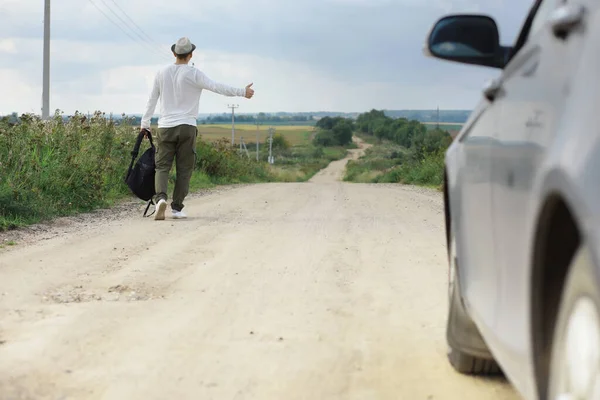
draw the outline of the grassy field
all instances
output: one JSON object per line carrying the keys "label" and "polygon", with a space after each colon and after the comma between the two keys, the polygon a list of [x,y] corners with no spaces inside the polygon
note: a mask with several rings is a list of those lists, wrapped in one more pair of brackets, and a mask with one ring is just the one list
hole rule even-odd
{"label": "grassy field", "polygon": [[[439,124],[439,128],[446,131],[451,132],[457,132],[461,130],[464,124],[460,123],[452,123],[440,122]],[[438,123],[434,123],[429,122],[425,123],[422,123],[430,130],[436,129]]]}
{"label": "grassy field", "polygon": [[[313,127],[309,126],[273,126],[274,130],[274,134],[282,134],[292,146],[309,144],[312,138],[313,132]],[[221,139],[226,139],[231,140],[231,125],[224,124],[206,125],[198,125],[198,132],[203,141],[214,142]],[[238,146],[242,137],[246,144],[252,143],[256,144],[257,132],[256,125],[246,124],[236,124],[235,129],[235,142]],[[268,130],[269,126],[261,125],[258,130],[258,139],[261,144],[266,143],[268,136]],[[156,126],[152,126],[152,131],[156,131]]]}

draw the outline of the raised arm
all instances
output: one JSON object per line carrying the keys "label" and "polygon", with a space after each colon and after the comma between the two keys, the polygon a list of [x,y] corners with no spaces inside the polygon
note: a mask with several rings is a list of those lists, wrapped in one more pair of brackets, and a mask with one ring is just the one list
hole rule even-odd
{"label": "raised arm", "polygon": [[147,103],[146,110],[142,117],[141,124],[141,129],[150,129],[151,125],[151,119],[155,111],[158,100],[160,96],[160,90],[159,73],[157,73],[154,82],[153,88],[150,95],[149,99]]}
{"label": "raised arm", "polygon": [[231,97],[237,96],[242,97],[246,97],[246,88],[237,88],[233,87],[220,83],[214,81],[207,77],[202,71],[196,70],[195,77],[195,83],[199,88],[208,90],[221,95]]}

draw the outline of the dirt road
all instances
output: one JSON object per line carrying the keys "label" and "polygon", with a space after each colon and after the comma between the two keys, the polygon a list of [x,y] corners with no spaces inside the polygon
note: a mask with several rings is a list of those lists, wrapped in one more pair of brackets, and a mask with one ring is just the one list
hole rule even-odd
{"label": "dirt road", "polygon": [[342,181],[344,174],[346,165],[349,160],[355,160],[361,157],[367,149],[372,146],[361,139],[357,137],[353,137],[353,141],[358,145],[358,149],[352,149],[348,151],[349,153],[346,158],[330,163],[328,167],[318,172],[310,181],[313,183],[328,183]]}
{"label": "dirt road", "polygon": [[506,383],[459,376],[450,369],[445,357],[444,323],[446,305],[445,254],[440,193],[396,185],[364,185],[335,182],[345,162],[337,162],[309,183],[253,185],[221,190],[193,199],[187,203],[188,220],[158,222],[140,217],[140,210],[119,213],[119,218],[85,217],[78,222],[58,225],[45,232],[21,239],[17,244],[0,250],[0,399],[349,399],[353,400],[388,399],[517,399],[516,394]]}

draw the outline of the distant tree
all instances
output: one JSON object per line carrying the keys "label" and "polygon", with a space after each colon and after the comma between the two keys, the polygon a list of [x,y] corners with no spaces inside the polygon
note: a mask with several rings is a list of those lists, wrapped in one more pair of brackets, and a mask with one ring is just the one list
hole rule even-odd
{"label": "distant tree", "polygon": [[323,129],[327,130],[331,130],[333,127],[334,123],[334,119],[328,116],[321,118],[316,124],[317,127]]}
{"label": "distant tree", "polygon": [[383,111],[373,109],[366,113],[360,114],[357,118],[356,124],[359,131],[369,134],[374,135],[374,130],[376,125],[378,121],[382,121],[388,119]]}
{"label": "distant tree", "polygon": [[316,145],[325,146],[344,146],[352,142],[352,138],[354,131],[356,128],[353,120],[341,117],[333,117],[325,116],[317,122],[316,126],[319,130],[315,137],[314,142]]}
{"label": "distant tree", "polygon": [[[358,115],[356,122],[357,131],[375,136],[380,140],[388,140],[410,149],[412,158],[421,159],[427,154],[435,152],[441,149],[446,149],[452,140],[449,133],[445,131],[437,129],[433,130],[428,130],[424,124],[415,119],[410,120],[404,117],[394,119],[388,116],[382,111],[374,110]],[[400,113],[407,116],[416,115],[422,115],[422,112],[415,112],[408,111]]]}
{"label": "distant tree", "polygon": [[313,140],[313,143],[317,146],[329,147],[338,145],[338,143],[332,131],[328,130],[322,130],[317,133],[316,134]]}
{"label": "distant tree", "polygon": [[333,127],[332,131],[335,138],[339,145],[344,146],[352,142],[352,138],[354,130],[354,125],[352,121],[347,119],[342,119],[336,123]]}

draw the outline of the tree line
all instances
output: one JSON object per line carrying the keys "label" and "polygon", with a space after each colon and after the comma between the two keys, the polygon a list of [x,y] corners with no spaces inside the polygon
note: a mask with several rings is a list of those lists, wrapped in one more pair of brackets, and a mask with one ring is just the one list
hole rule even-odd
{"label": "tree line", "polygon": [[388,140],[413,151],[417,158],[440,149],[445,149],[451,142],[451,137],[449,133],[440,129],[429,129],[419,121],[405,118],[392,118],[386,115],[384,111],[372,109],[368,112],[360,114],[356,120],[342,117],[323,117],[315,124],[318,130],[314,138],[314,144],[322,146],[345,146],[352,142],[353,133],[357,131],[363,134],[375,136],[379,141]]}
{"label": "tree line", "polygon": [[425,154],[432,153],[440,149],[444,149],[448,147],[452,140],[450,134],[446,131],[439,129],[433,129],[429,130],[425,125],[418,121],[404,118],[391,118],[385,115],[383,111],[374,109],[366,113],[361,114],[357,117],[356,124],[357,130],[362,133],[374,136],[381,141],[385,139],[412,150],[415,155],[419,158]]}

